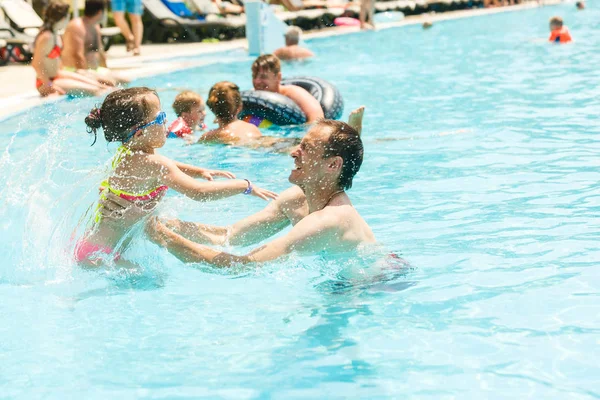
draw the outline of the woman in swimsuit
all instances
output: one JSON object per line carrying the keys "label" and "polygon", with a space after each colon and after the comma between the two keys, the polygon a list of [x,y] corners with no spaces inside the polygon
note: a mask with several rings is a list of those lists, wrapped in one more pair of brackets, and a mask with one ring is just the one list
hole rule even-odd
{"label": "woman in swimsuit", "polygon": [[[177,162],[157,154],[155,150],[163,146],[167,139],[166,119],[156,92],[150,89],[138,87],[119,90],[108,95],[100,108],[94,108],[85,120],[89,132],[95,135],[98,128],[103,128],[105,138],[109,142],[121,142],[122,144],[112,162],[113,171],[110,177],[101,184],[101,199],[110,193],[133,202],[138,210],[124,210],[117,219],[102,218],[101,209],[97,208],[93,222],[83,237],[79,239],[75,249],[75,259],[83,265],[99,266],[107,255],[113,261],[126,265],[131,264],[120,259],[120,253],[128,246],[128,241],[123,239],[134,224],[140,221],[144,213],[140,217],[139,209],[145,209],[150,214],[157,203],[170,188],[195,200],[202,201],[214,200],[240,194],[252,195],[266,200],[276,198],[275,193],[254,186],[247,180],[237,180],[233,174],[227,172],[210,170]],[[212,183],[213,177],[226,177],[232,180]],[[211,181],[205,183],[199,182],[193,178],[202,178]]]}
{"label": "woman in swimsuit", "polygon": [[48,6],[44,14],[44,24],[35,40],[34,54],[32,64],[36,72],[36,87],[42,96],[71,94],[76,95],[99,95],[107,88],[94,79],[75,73],[61,70],[61,49],[57,32],[65,28],[68,20],[69,5],[57,0],[53,0]]}

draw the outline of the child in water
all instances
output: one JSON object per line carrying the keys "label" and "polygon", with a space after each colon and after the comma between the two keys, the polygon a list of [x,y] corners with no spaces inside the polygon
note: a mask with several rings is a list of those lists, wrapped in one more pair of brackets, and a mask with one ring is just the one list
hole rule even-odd
{"label": "child in water", "polygon": [[231,82],[224,81],[215,84],[210,90],[207,105],[214,114],[219,127],[206,133],[200,138],[200,142],[207,142],[229,144],[245,145],[262,137],[260,130],[254,125],[244,121],[239,120],[237,116],[242,110],[242,99],[238,86]]}
{"label": "child in water", "polygon": [[178,137],[183,138],[192,136],[196,129],[202,130],[206,129],[204,122],[206,116],[205,105],[203,100],[200,95],[192,91],[187,90],[178,94],[176,97],[172,107],[178,118],[168,127],[169,137]]}
{"label": "child in water", "polygon": [[[147,209],[147,214],[151,213],[157,203],[170,188],[195,200],[201,201],[214,200],[243,193],[267,200],[276,198],[276,194],[270,191],[255,187],[247,180],[236,180],[234,175],[228,172],[203,169],[195,166],[179,163],[156,153],[155,150],[165,145],[167,135],[165,114],[161,109],[161,103],[155,91],[142,87],[135,87],[116,91],[108,95],[100,108],[93,108],[85,120],[89,132],[95,135],[98,129],[102,128],[107,142],[122,142],[112,162],[113,171],[110,177],[101,183],[101,199],[105,198],[108,192],[133,202],[138,208]],[[80,264],[98,266],[108,254],[116,263],[129,264],[120,259],[120,254],[129,243],[120,243],[132,226],[145,216],[138,211],[126,209],[119,213],[119,218],[102,218],[101,205],[96,211],[93,225],[76,244],[75,257]],[[199,183],[193,178],[202,178],[210,181],[217,176],[233,179],[228,181]]]}
{"label": "child in water", "polygon": [[549,42],[560,43],[567,43],[572,41],[570,34],[566,26],[563,26],[563,18],[556,16],[550,19],[550,28],[551,34],[549,38]]}

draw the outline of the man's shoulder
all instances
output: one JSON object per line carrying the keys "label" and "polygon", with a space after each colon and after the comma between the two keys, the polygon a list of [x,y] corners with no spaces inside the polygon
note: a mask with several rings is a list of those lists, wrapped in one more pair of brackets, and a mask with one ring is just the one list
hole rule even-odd
{"label": "man's shoulder", "polygon": [[304,193],[300,187],[294,184],[293,186],[285,190],[279,194],[278,199],[282,202],[286,202],[299,201],[306,202],[306,197]]}
{"label": "man's shoulder", "polygon": [[67,24],[67,25],[65,29],[65,34],[72,33],[77,33],[79,34],[85,32],[85,27],[81,18],[77,18],[72,20]]}
{"label": "man's shoulder", "polygon": [[290,84],[288,85],[284,85],[280,86],[280,94],[282,94],[289,97],[290,96],[301,96],[307,94],[312,98],[313,97],[309,95],[311,94],[303,88],[295,85]]}

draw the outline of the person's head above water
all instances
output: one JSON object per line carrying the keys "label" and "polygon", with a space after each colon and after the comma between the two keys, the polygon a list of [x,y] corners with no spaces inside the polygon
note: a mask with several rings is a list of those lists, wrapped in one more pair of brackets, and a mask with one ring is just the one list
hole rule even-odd
{"label": "person's head above water", "polygon": [[264,90],[274,92],[278,92],[282,77],[280,60],[275,55],[267,54],[258,57],[252,65],[252,71],[253,85],[255,90]]}
{"label": "person's head above water", "polygon": [[66,25],[68,21],[67,17],[69,13],[69,4],[61,0],[52,0],[45,9],[44,14],[43,26],[40,30],[40,33],[47,30],[52,31],[57,31],[63,29]]}
{"label": "person's head above water", "polygon": [[108,95],[100,108],[93,108],[85,119],[88,131],[96,136],[98,129],[102,128],[107,142],[121,142],[128,145],[138,145],[155,148],[162,147],[166,141],[167,134],[165,125],[166,121],[164,114],[161,110],[160,100],[154,90],[144,87],[136,87],[117,90]]}
{"label": "person's head above water", "polygon": [[351,188],[353,179],[358,172],[362,164],[364,151],[362,141],[358,132],[349,125],[341,121],[327,120],[321,120],[313,126],[303,138],[299,146],[291,155],[295,161],[295,166],[289,177],[289,182],[299,186],[304,189],[313,186],[324,188],[331,185],[333,188],[346,190]]}
{"label": "person's head above water", "polygon": [[226,125],[236,120],[237,116],[241,111],[242,107],[242,101],[240,92],[238,86],[231,82],[223,81],[215,84],[210,90],[207,104],[211,111],[213,112],[220,123]]}
{"label": "person's head above water", "polygon": [[550,29],[551,31],[555,30],[560,29],[563,27],[563,20],[562,18],[558,16],[555,16],[551,18],[549,22]]}
{"label": "person's head above water", "polygon": [[203,123],[206,115],[204,101],[200,95],[192,91],[187,90],[180,93],[176,96],[172,107],[177,116],[183,118],[188,126],[195,127]]}
{"label": "person's head above water", "polygon": [[583,1],[577,1],[576,3],[576,7],[578,10],[582,10],[585,9],[585,2]]}
{"label": "person's head above water", "polygon": [[285,35],[284,35],[286,43],[286,46],[289,46],[298,45],[301,37],[302,31],[299,27],[293,26],[291,26],[287,31]]}
{"label": "person's head above water", "polygon": [[101,21],[104,17],[104,15],[106,8],[106,0],[86,0],[85,5],[84,12],[84,16],[97,22]]}

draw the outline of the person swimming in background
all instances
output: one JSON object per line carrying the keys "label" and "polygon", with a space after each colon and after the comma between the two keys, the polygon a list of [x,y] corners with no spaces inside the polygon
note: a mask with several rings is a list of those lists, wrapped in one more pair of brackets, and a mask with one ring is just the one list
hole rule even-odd
{"label": "person swimming in background", "polygon": [[551,35],[550,33],[549,41],[555,43],[567,43],[572,41],[571,36],[567,27],[563,25],[563,18],[556,16],[551,18],[549,23],[550,27]]}
{"label": "person swimming in background", "polygon": [[238,115],[242,109],[242,99],[238,86],[231,82],[223,81],[213,85],[209,92],[207,104],[209,108],[214,114],[219,127],[206,133],[199,139],[198,143],[215,143],[243,145],[262,137],[260,130],[254,125],[238,119]]}
{"label": "person swimming in background", "polygon": [[65,28],[68,21],[69,5],[59,0],[52,0],[44,12],[44,23],[34,42],[34,52],[32,65],[36,72],[36,87],[41,96],[58,95],[99,95],[106,91],[107,87],[96,80],[76,73],[61,70],[61,55],[62,51],[58,32]]}
{"label": "person swimming in background", "polygon": [[252,70],[253,86],[255,90],[262,90],[281,94],[293,100],[306,115],[308,124],[324,118],[324,114],[320,104],[307,90],[295,85],[281,85],[282,76],[280,60],[275,56],[271,54],[267,54],[258,57],[251,66]]}
{"label": "person swimming in background", "polygon": [[291,152],[299,143],[301,139],[295,138],[281,138],[262,135],[261,131],[253,124],[238,119],[238,116],[242,109],[242,100],[240,91],[238,86],[231,82],[224,81],[216,84],[210,89],[207,105],[216,117],[219,127],[206,133],[199,139],[197,143],[204,143],[221,144],[243,146],[254,148],[261,148],[277,152]]}
{"label": "person swimming in background", "polygon": [[[169,188],[198,201],[209,201],[241,194],[253,195],[265,200],[277,198],[276,193],[253,186],[249,180],[234,179],[234,174],[223,171],[210,170],[177,162],[156,153],[156,149],[164,146],[166,139],[166,115],[161,109],[161,103],[155,91],[144,87],[136,87],[113,92],[107,96],[100,108],[93,108],[85,120],[89,132],[96,136],[98,129],[102,128],[107,142],[118,142],[122,143],[112,161],[113,170],[109,178],[101,183],[101,201],[109,193],[132,202],[142,208],[149,206],[146,211],[150,213]],[[116,219],[103,219],[99,208],[97,208],[91,226],[77,242],[75,248],[75,258],[78,263],[89,266],[100,266],[107,256],[120,266],[133,266],[130,262],[121,259],[120,255],[130,242],[124,239],[127,233],[141,218],[127,218],[128,209],[121,212]],[[212,183],[213,177],[224,177],[232,180]],[[193,178],[202,178],[212,182],[199,182]]]}
{"label": "person swimming in background", "polygon": [[174,111],[178,118],[170,125],[168,129],[169,137],[174,138],[184,138],[193,136],[195,130],[205,130],[206,128],[204,121],[206,114],[204,101],[200,95],[192,91],[186,90],[177,95],[172,106]]}
{"label": "person swimming in background", "polygon": [[314,57],[314,53],[307,49],[299,46],[300,39],[302,31],[299,27],[291,26],[284,35],[285,39],[285,46],[274,51],[273,54],[281,60],[289,61],[292,60],[299,60]]}
{"label": "person swimming in background", "polygon": [[576,4],[576,8],[579,10],[584,10],[585,8],[585,2],[583,1],[577,1]]}

